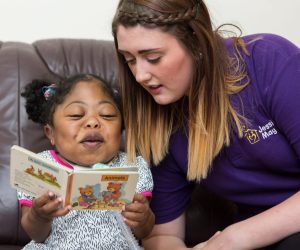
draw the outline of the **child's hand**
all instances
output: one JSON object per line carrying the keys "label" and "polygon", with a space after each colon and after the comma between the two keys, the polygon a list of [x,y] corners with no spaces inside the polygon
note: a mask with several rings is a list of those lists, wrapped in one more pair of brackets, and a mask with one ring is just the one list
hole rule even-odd
{"label": "child's hand", "polygon": [[44,242],[47,237],[51,231],[52,221],[54,217],[62,216],[66,214],[71,210],[71,206],[67,206],[62,209],[62,199],[55,196],[53,192],[48,192],[34,199],[31,207],[26,206],[22,206],[22,217],[21,222],[23,227],[31,239],[35,240],[37,242]]}
{"label": "child's hand", "polygon": [[67,214],[70,211],[71,207],[69,206],[62,208],[62,200],[61,198],[57,198],[53,192],[48,192],[34,199],[33,200],[31,211],[32,217],[36,219],[41,221],[48,222],[52,221],[54,217],[62,216]]}
{"label": "child's hand", "polygon": [[154,222],[154,216],[152,211],[149,206],[149,202],[147,198],[140,194],[135,194],[134,198],[132,203],[127,205],[123,207],[122,212],[123,217],[124,215],[124,220],[126,224],[134,230],[138,238],[142,238],[146,236],[152,229]]}

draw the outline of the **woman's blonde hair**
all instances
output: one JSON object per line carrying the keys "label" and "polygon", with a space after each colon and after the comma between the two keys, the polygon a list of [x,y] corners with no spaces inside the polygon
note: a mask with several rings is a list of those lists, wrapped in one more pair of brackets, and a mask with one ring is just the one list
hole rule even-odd
{"label": "woman's blonde hair", "polygon": [[[208,10],[203,2],[199,0],[121,0],[114,18],[112,26],[116,49],[118,49],[117,32],[119,24],[128,27],[139,24],[145,27],[158,28],[173,35],[187,48],[194,62],[193,77],[188,97],[188,115],[185,111],[185,97],[171,105],[160,105],[155,102],[150,94],[137,83],[127,64],[125,63],[122,55],[118,52],[120,84],[121,88],[126,136],[126,146],[129,159],[134,160],[137,153],[142,155],[147,161],[157,165],[168,154],[169,140],[171,135],[176,129],[185,128],[185,121],[188,116],[188,128],[185,130],[189,139],[188,152],[188,180],[199,180],[206,177],[214,158],[224,146],[230,144],[230,133],[234,128],[241,137],[242,133],[240,118],[230,103],[230,95],[239,92],[245,85],[235,84],[246,78],[242,57],[237,53],[235,58],[229,58],[224,44],[224,40],[218,31],[213,29]],[[237,52],[238,47],[245,48],[241,38],[234,38]]]}

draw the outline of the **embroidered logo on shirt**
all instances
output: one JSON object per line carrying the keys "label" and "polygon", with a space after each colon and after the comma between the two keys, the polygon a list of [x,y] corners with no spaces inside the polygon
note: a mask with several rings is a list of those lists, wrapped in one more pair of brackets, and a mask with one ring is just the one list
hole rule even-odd
{"label": "embroidered logo on shirt", "polygon": [[249,144],[254,144],[258,142],[260,140],[259,136],[257,132],[257,130],[253,129],[246,129],[244,125],[243,127],[243,132],[246,139],[247,137],[247,140],[251,143]]}
{"label": "embroidered logo on shirt", "polygon": [[259,129],[258,130],[254,129],[249,129],[244,126],[243,125],[243,129],[244,137],[251,143],[249,144],[254,144],[261,140],[259,139],[261,138],[264,140],[268,138],[273,135],[275,135],[278,133],[274,126],[274,122],[270,121],[268,123],[262,126],[258,126]]}

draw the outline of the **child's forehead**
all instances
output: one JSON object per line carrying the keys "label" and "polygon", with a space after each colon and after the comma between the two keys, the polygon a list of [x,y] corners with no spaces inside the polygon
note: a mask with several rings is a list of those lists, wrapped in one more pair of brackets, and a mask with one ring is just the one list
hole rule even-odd
{"label": "child's forehead", "polygon": [[81,80],[77,82],[73,84],[73,85],[70,89],[69,94],[71,95],[75,93],[78,94],[82,93],[86,91],[90,91],[90,90],[94,93],[98,93],[98,89],[99,91],[99,93],[111,99],[113,99],[112,95],[109,91],[109,90],[105,85],[104,83],[98,80]]}
{"label": "child's forehead", "polygon": [[97,80],[92,80],[94,81],[88,80],[89,81],[83,80],[77,82],[71,87],[69,92],[65,97],[62,104],[63,106],[73,102],[89,102],[93,100],[96,102],[101,103],[111,104],[113,106],[118,110],[119,110],[118,104],[117,103],[110,92],[110,90],[101,82]]}
{"label": "child's forehead", "polygon": [[105,85],[102,81],[95,79],[91,79],[87,80],[80,80],[76,82],[73,84],[72,89],[79,88],[86,88],[90,87],[91,88],[95,87],[95,86],[100,88],[101,90],[105,91],[107,87]]}

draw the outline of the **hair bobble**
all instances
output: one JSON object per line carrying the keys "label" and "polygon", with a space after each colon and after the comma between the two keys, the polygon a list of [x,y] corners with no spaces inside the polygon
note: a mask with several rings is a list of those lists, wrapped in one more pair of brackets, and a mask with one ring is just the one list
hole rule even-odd
{"label": "hair bobble", "polygon": [[42,88],[43,94],[45,98],[46,101],[50,99],[55,93],[56,90],[54,90],[58,87],[57,86],[55,83],[48,86],[45,86]]}

